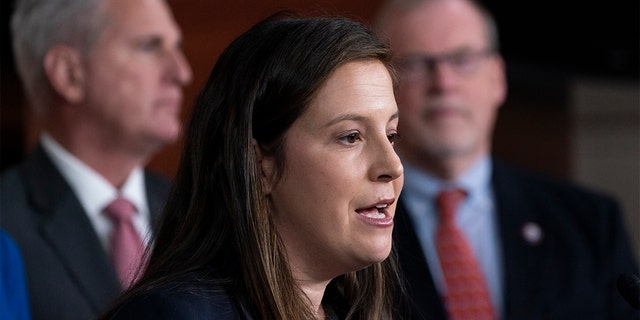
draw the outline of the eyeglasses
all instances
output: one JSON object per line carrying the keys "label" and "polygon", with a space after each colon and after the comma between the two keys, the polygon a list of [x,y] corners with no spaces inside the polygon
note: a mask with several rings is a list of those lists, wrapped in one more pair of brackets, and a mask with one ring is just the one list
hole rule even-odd
{"label": "eyeglasses", "polygon": [[395,60],[396,66],[402,79],[418,81],[421,80],[427,80],[434,72],[437,65],[446,65],[456,74],[465,76],[473,74],[478,68],[483,59],[494,54],[496,50],[490,49],[482,50],[463,50],[437,55],[430,55],[418,54],[402,57]]}

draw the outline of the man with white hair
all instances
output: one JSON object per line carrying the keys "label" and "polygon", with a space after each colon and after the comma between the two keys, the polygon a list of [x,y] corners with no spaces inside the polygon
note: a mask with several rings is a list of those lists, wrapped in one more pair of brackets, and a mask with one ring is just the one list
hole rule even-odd
{"label": "man with white hair", "polygon": [[150,231],[160,212],[169,187],[167,179],[144,169],[146,162],[162,147],[177,140],[181,127],[180,112],[183,98],[181,89],[191,81],[191,70],[181,49],[181,33],[166,2],[162,0],[74,0],[60,1],[38,0],[18,0],[11,21],[15,60],[27,94],[43,129],[37,148],[20,165],[3,172],[0,199],[2,213],[1,226],[15,239],[24,257],[32,319],[87,319],[96,317],[135,279],[136,273],[143,264],[142,253],[150,238]]}

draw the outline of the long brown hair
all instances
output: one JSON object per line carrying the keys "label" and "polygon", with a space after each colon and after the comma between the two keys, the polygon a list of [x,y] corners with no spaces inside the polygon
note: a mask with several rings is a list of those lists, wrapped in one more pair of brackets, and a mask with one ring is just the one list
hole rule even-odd
{"label": "long brown hair", "polygon": [[[284,138],[289,127],[307,108],[314,95],[334,70],[347,62],[358,60],[379,60],[389,67],[390,52],[388,46],[363,25],[346,18],[298,18],[287,15],[262,21],[238,38],[222,53],[196,102],[186,134],[183,157],[145,273],[123,299],[127,299],[153,287],[171,282],[197,270],[216,270],[204,281],[224,286],[256,319],[312,319],[313,315],[303,293],[294,280],[274,221],[269,213],[267,198],[263,195],[259,168],[254,147],[254,138],[262,152],[276,159],[276,172],[282,173],[284,166]],[[394,254],[390,258],[361,270],[337,277],[330,284],[325,295],[340,296],[346,307],[347,319],[387,319],[393,317],[393,289],[398,282]]]}

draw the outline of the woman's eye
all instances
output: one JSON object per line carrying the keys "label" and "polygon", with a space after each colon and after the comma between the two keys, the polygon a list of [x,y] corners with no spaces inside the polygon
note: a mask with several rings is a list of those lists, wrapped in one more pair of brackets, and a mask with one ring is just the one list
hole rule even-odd
{"label": "woman's eye", "polygon": [[388,134],[387,137],[392,146],[393,145],[400,139],[399,133],[390,133],[392,134]]}
{"label": "woman's eye", "polygon": [[352,133],[351,133],[342,137],[341,140],[349,144],[353,144],[362,139],[359,133],[355,132]]}

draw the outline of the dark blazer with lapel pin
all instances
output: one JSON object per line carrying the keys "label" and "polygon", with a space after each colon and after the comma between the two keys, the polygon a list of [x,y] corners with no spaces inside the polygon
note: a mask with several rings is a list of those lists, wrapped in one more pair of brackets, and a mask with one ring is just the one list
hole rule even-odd
{"label": "dark blazer with lapel pin", "polygon": [[[108,255],[103,248],[85,212],[71,188],[40,146],[20,165],[10,169],[1,175],[0,204],[0,224],[15,240],[22,252],[26,270],[32,319],[95,319],[122,291],[113,265]],[[145,181],[152,225],[158,220],[170,183],[167,179],[145,171]]]}
{"label": "dark blazer with lapel pin", "polygon": [[[638,311],[630,307],[616,291],[615,283],[618,276],[626,272],[638,273],[638,267],[629,244],[618,205],[611,199],[563,182],[551,180],[517,170],[494,160],[492,180],[496,199],[496,208],[503,260],[503,281],[504,309],[502,319],[638,319]],[[410,299],[409,308],[413,319],[448,319],[430,274],[428,266],[409,217],[404,211],[401,198],[401,204],[395,219],[394,236]],[[523,235],[525,225],[541,231],[539,241]]]}

